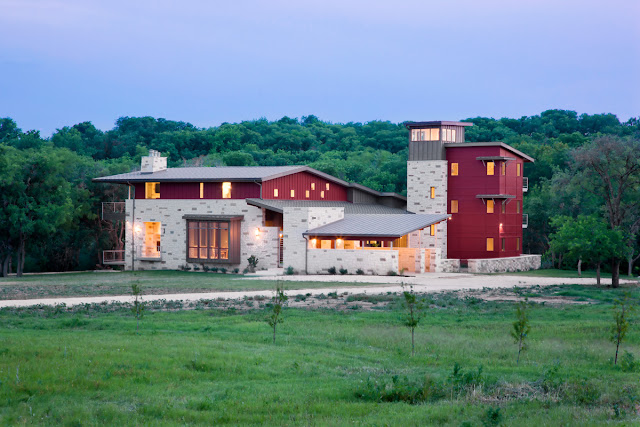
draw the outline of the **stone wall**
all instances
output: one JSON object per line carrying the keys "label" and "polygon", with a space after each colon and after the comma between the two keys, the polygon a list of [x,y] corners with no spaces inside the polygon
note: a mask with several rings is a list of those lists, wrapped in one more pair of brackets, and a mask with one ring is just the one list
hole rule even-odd
{"label": "stone wall", "polygon": [[[241,251],[240,264],[206,263],[211,267],[223,267],[230,270],[238,267],[241,271],[248,266],[247,259],[254,254],[259,260],[258,269],[276,268],[279,238],[279,229],[275,227],[262,227],[262,209],[247,205],[244,200],[174,200],[152,199],[136,199],[135,204],[135,224],[143,229],[136,233],[135,262],[135,270],[175,270],[186,264],[187,249],[186,221],[183,215],[244,215],[241,225]],[[144,239],[144,222],[161,222],[161,259],[156,261],[138,261],[138,250]],[[131,225],[133,200],[129,199],[126,203],[126,221],[125,269],[131,270]]]}
{"label": "stone wall", "polygon": [[517,257],[512,257],[488,259],[472,259],[468,260],[468,271],[471,273],[493,273],[506,272],[525,271],[539,269],[541,265],[541,255],[522,255]]}
{"label": "stone wall", "polygon": [[378,250],[356,249],[341,250],[331,249],[310,249],[308,252],[308,264],[307,268],[309,274],[327,274],[330,267],[334,267],[338,270],[342,268],[348,269],[348,274],[356,274],[357,269],[362,269],[366,274],[379,275],[387,275],[389,271],[398,272],[398,253],[394,250]]}

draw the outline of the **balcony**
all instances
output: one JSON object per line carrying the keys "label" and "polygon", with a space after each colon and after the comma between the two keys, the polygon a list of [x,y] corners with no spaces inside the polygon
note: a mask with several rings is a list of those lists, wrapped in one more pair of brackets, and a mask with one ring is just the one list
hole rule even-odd
{"label": "balcony", "polygon": [[125,250],[104,250],[103,253],[103,265],[125,265]]}
{"label": "balcony", "polygon": [[528,177],[523,177],[523,192],[527,192],[528,190]]}
{"label": "balcony", "polygon": [[137,260],[144,261],[162,261],[162,251],[160,246],[139,246],[137,252]]}
{"label": "balcony", "polygon": [[125,202],[102,202],[102,219],[110,221],[125,221]]}
{"label": "balcony", "polygon": [[522,214],[522,228],[528,228],[528,214]]}

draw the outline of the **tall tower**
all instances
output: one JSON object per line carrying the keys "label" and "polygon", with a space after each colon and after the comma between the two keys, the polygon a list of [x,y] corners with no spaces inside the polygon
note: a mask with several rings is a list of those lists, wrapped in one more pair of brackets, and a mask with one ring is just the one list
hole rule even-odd
{"label": "tall tower", "polygon": [[[466,125],[471,127],[472,123],[442,121],[431,121],[427,122],[410,122],[405,125],[409,131],[409,157],[407,167],[407,210],[417,214],[446,214],[448,207],[447,190],[448,166],[445,143],[462,143],[466,140],[464,134]],[[434,230],[424,230],[420,236],[411,236],[419,239],[419,245],[424,248],[441,249],[441,258],[447,258],[447,225],[445,221],[436,226]]]}

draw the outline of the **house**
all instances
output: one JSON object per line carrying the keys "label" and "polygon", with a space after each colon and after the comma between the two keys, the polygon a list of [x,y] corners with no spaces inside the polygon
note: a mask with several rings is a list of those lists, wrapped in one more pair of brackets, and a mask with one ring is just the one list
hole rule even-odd
{"label": "house", "polygon": [[409,135],[408,186],[406,198],[394,193],[385,193],[342,180],[306,166],[167,168],[167,159],[154,150],[142,158],[140,171],[98,178],[93,181],[123,184],[129,186],[129,198],[124,202],[103,205],[103,218],[126,221],[125,250],[105,252],[105,264],[122,264],[125,269],[146,270],[192,268],[245,269],[252,254],[258,258],[258,269],[290,267],[301,273],[325,273],[332,267],[354,273],[359,269],[366,274],[459,271],[461,263],[468,265],[470,271],[490,272],[539,268],[540,256],[522,256],[522,195],[526,188],[522,164],[534,160],[504,143],[465,143],[464,130],[468,122],[408,122]]}

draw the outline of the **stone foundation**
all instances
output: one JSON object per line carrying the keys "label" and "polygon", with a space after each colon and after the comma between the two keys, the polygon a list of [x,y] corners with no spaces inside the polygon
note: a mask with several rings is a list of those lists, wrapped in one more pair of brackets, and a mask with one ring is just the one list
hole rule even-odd
{"label": "stone foundation", "polygon": [[526,271],[539,269],[541,265],[541,255],[522,255],[517,257],[512,257],[488,259],[473,259],[468,260],[468,271],[471,273],[496,273],[505,272]]}

